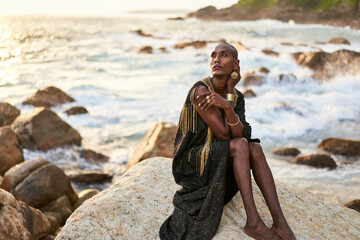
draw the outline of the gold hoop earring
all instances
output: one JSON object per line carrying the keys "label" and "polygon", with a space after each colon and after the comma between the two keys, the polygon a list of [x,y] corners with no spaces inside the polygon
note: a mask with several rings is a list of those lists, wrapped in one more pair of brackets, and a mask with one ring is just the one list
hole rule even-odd
{"label": "gold hoop earring", "polygon": [[233,79],[237,79],[239,75],[238,74],[236,71],[233,71],[231,74],[231,78]]}

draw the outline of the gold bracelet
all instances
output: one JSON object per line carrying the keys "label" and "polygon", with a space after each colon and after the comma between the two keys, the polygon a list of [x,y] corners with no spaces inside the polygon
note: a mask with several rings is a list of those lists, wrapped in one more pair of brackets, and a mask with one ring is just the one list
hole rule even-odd
{"label": "gold bracelet", "polygon": [[234,101],[235,98],[234,95],[235,94],[227,93],[226,97],[228,101]]}
{"label": "gold bracelet", "polygon": [[225,118],[226,123],[230,126],[235,126],[240,123],[240,120],[238,115],[236,113],[237,118],[238,118],[237,122],[233,124],[229,123],[226,117]]}

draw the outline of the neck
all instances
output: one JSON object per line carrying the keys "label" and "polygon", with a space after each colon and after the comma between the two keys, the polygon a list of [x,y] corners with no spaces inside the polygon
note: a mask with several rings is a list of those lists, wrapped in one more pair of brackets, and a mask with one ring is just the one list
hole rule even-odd
{"label": "neck", "polygon": [[226,90],[227,82],[228,77],[222,76],[215,76],[215,75],[210,79],[212,80],[212,84],[214,88],[214,91],[223,96],[227,95],[226,94]]}

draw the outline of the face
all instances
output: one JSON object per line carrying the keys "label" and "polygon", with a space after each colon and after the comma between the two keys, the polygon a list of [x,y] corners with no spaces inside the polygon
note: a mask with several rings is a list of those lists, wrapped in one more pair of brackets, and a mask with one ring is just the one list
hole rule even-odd
{"label": "face", "polygon": [[211,60],[210,64],[212,75],[230,75],[234,70],[238,68],[238,60],[234,58],[231,47],[226,44],[220,43],[215,48],[211,54]]}

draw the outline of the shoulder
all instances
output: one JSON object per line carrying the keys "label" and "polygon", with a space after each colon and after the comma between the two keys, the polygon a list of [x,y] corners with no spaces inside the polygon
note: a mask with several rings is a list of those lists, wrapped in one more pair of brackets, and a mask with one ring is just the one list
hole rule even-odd
{"label": "shoulder", "polygon": [[201,80],[197,82],[191,87],[190,91],[189,89],[189,94],[191,102],[195,102],[195,100],[196,96],[203,93],[207,91],[207,87]]}

